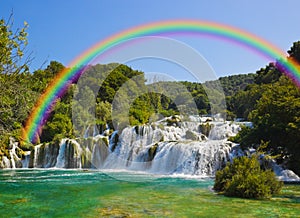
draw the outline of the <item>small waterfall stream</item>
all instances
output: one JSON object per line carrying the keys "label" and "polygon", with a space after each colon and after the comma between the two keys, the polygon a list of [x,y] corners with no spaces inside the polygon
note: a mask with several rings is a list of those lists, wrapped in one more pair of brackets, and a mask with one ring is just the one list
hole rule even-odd
{"label": "small waterfall stream", "polygon": [[22,167],[24,168],[28,168],[29,167],[30,157],[30,153],[32,152],[28,151],[25,151],[24,154],[24,159],[22,159]]}
{"label": "small waterfall stream", "polygon": [[15,152],[15,147],[12,147],[14,148],[9,151],[10,155],[11,164],[11,168],[14,168],[12,169],[16,168],[15,159],[15,155],[14,150]]}
{"label": "small waterfall stream", "polygon": [[66,139],[62,139],[61,143],[60,144],[59,154],[58,154],[55,166],[57,168],[64,168],[65,166],[65,155],[66,143]]}
{"label": "small waterfall stream", "polygon": [[12,138],[10,138],[10,145],[9,154],[9,158],[8,160],[10,161],[4,160],[4,164],[10,165],[10,168],[14,168],[12,169],[18,168],[22,166],[21,159],[17,154],[18,150],[20,150],[18,146],[18,142],[17,142]]}

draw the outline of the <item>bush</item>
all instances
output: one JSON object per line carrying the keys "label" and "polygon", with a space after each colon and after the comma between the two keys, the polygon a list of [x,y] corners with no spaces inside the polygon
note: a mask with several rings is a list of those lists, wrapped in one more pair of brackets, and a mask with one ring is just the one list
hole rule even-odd
{"label": "bush", "polygon": [[227,164],[224,169],[217,171],[214,186],[214,190],[226,196],[238,197],[247,198],[255,198],[259,199],[268,198],[274,194],[278,194],[282,188],[283,182],[278,181],[274,173],[270,170],[265,170],[261,169],[260,164],[258,160],[256,155],[249,157],[242,157],[234,158],[232,163]]}

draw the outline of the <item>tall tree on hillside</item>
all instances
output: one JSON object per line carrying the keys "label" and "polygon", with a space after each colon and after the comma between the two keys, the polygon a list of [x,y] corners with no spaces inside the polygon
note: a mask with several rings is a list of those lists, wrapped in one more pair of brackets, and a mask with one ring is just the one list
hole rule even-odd
{"label": "tall tree on hillside", "polygon": [[13,26],[13,19],[11,15],[7,22],[3,19],[0,20],[0,94],[0,140],[3,145],[3,138],[7,138],[5,136],[18,134],[15,132],[20,129],[22,125],[33,105],[37,96],[36,93],[31,91],[28,87],[31,76],[28,72],[28,65],[30,61],[30,57],[25,57],[27,41],[27,29],[28,25],[25,21],[24,27],[15,29]]}

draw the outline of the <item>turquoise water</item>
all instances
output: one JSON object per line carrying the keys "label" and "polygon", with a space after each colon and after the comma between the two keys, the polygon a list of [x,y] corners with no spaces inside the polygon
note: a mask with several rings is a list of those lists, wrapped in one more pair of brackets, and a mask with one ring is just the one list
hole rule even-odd
{"label": "turquoise water", "polygon": [[213,180],[209,179],[158,176],[128,172],[109,172],[74,170],[1,170],[0,175],[0,217],[241,217],[280,217],[284,216],[291,217],[300,217],[300,186],[286,186],[282,195],[269,200],[262,201],[223,197],[211,191]]}

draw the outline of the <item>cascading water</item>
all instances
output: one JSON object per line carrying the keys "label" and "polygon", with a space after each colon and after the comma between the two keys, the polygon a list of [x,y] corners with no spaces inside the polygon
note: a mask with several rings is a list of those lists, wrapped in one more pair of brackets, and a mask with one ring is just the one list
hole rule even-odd
{"label": "cascading water", "polygon": [[0,168],[18,168],[22,167],[22,156],[23,152],[18,146],[18,142],[17,142],[12,138],[10,138],[9,143],[9,148],[7,156],[0,156]]}
{"label": "cascading water", "polygon": [[11,167],[12,168],[20,167],[21,165],[21,158],[19,158],[17,154],[17,150],[19,149],[18,144],[18,142],[16,142],[11,138],[10,137],[10,141],[11,149],[9,151],[10,155]]}
{"label": "cascading water", "polygon": [[[179,174],[200,175],[210,176],[214,175],[215,171],[225,164],[230,157],[229,153],[234,145],[225,139],[217,140],[208,140],[202,133],[198,131],[198,125],[185,123],[180,126],[169,126],[158,123],[155,125],[147,125],[135,127],[129,127],[123,130],[116,148],[113,152],[109,154],[107,160],[101,168],[114,169],[126,169],[151,172],[151,173],[168,174],[181,173]],[[228,135],[233,134],[231,131]]]}
{"label": "cascading water", "polygon": [[85,137],[76,139],[63,139],[58,143],[50,143],[37,145],[31,152],[23,153],[23,161],[16,153],[18,148],[17,143],[11,141],[11,148],[9,151],[9,157],[4,156],[0,162],[0,168],[28,167],[31,168],[76,168],[119,169],[134,170],[160,174],[179,174],[209,176],[213,176],[217,170],[224,166],[226,162],[238,155],[243,155],[236,144],[227,141],[228,137],[233,136],[240,130],[240,126],[245,124],[225,121],[214,121],[209,117],[190,117],[190,121],[186,122],[179,121],[179,117],[163,119],[152,124],[125,128],[120,134],[118,131],[111,132],[108,128],[100,135],[95,126],[89,126],[85,133]]}
{"label": "cascading water", "polygon": [[0,161],[1,166],[0,167],[3,168],[12,168],[11,165],[11,163],[9,159],[5,156],[3,156],[2,159],[1,163]]}
{"label": "cascading water", "polygon": [[55,166],[57,168],[64,168],[65,166],[65,155],[66,143],[66,139],[62,139],[61,143],[60,144],[59,155],[58,153],[57,160]]}
{"label": "cascading water", "polygon": [[[189,122],[181,122],[180,117],[175,117],[163,119],[152,124],[125,128],[120,135],[117,131],[111,132],[108,128],[101,136],[95,126],[89,126],[85,132],[85,137],[78,139],[63,139],[58,143],[51,143],[36,145],[29,156],[28,152],[22,162],[23,167],[36,168],[90,168],[113,169],[124,169],[144,171],[155,173],[168,174],[177,173],[203,175],[213,175],[216,169],[220,168],[230,157],[230,152],[233,144],[226,140],[228,136],[235,134],[238,127],[226,122],[204,122],[210,120],[207,118],[191,117]],[[13,147],[10,152],[12,159],[15,160],[17,156],[13,153],[16,148]],[[15,163],[12,161],[9,167],[15,167]],[[222,130],[222,137],[216,134]]]}
{"label": "cascading water", "polygon": [[236,135],[241,128],[240,125],[238,125],[233,123],[225,122],[211,122],[211,125],[213,125],[213,127],[209,133],[208,138],[211,140],[219,140],[226,139],[231,136],[234,135]]}
{"label": "cascading water", "polygon": [[15,153],[15,147],[16,149],[15,144],[14,142],[13,147],[10,151],[9,150],[11,163],[12,168],[16,168],[15,159],[16,154]]}
{"label": "cascading water", "polygon": [[24,151],[24,159],[22,159],[22,168],[28,168],[29,166],[30,158],[30,154],[31,152],[30,151],[26,151],[25,153]]}

